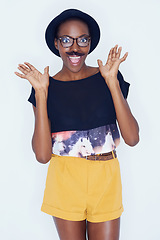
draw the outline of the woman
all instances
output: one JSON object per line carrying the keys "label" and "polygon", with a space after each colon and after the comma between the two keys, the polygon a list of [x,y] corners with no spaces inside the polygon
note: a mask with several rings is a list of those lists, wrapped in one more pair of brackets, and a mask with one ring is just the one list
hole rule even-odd
{"label": "woman", "polygon": [[41,210],[53,216],[58,233],[61,240],[67,239],[82,240],[86,239],[86,230],[88,235],[88,240],[115,240],[119,239],[119,235],[120,217],[123,211],[121,178],[119,164],[115,150],[119,143],[119,134],[116,121],[118,122],[119,128],[122,136],[126,144],[133,146],[137,144],[139,140],[139,128],[137,122],[133,116],[126,100],[130,84],[124,81],[123,77],[119,70],[119,65],[126,60],[128,53],[120,58],[122,48],[117,45],[110,50],[106,64],[104,66],[101,60],[98,60],[98,67],[87,66],[85,62],[86,56],[93,51],[99,42],[100,34],[100,30],[96,21],[89,15],[81,11],[74,9],[68,9],[63,12],[52,20],[48,26],[45,35],[47,44],[51,51],[62,59],[63,63],[62,69],[53,77],[49,77],[49,67],[47,66],[42,74],[33,66],[29,63],[19,64],[18,68],[22,73],[15,72],[16,75],[29,81],[32,86],[32,90],[29,100],[32,103],[35,116],[35,127],[32,142],[32,147],[38,161],[42,163],[50,162],[47,175],[46,186]]}

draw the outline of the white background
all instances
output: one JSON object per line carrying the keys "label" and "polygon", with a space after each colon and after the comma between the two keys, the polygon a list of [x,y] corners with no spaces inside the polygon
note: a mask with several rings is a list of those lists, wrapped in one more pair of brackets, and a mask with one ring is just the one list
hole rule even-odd
{"label": "white background", "polygon": [[15,240],[19,239],[28,240],[59,240],[58,235],[52,217],[40,211],[42,203],[48,164],[44,165],[37,162],[31,148],[31,140],[34,128],[34,118],[32,106],[27,100],[30,94],[31,86],[28,81],[17,77],[14,73],[17,69],[18,64],[28,61],[41,71],[48,65],[50,66],[50,75],[53,76],[61,67],[61,59],[52,54],[45,43],[44,34],[46,27],[54,17],[67,8],[77,8],[88,13],[96,19],[101,29],[101,40],[95,51],[88,56],[87,64],[97,67],[97,59],[99,58],[105,61],[111,47],[117,44],[123,47],[122,53],[129,52],[128,59],[119,67],[125,79],[131,84],[128,99],[130,107],[140,126],[140,143],[134,147],[127,146],[122,139],[117,151],[121,169],[124,211],[121,218],[121,235],[120,240],[160,240],[159,220],[160,210],[159,206],[160,198],[160,179],[159,175],[160,163],[159,149],[160,121],[159,107],[160,99],[159,68],[160,54],[159,50],[160,36],[159,30],[160,16],[160,0],[136,0],[132,1],[122,0],[84,0],[78,1],[30,0],[26,1],[18,0],[6,0],[0,7],[0,34],[1,38],[0,51],[1,61],[0,65],[1,71],[0,84],[1,88],[0,93],[1,115],[0,144],[1,148],[0,187],[0,238],[4,240]]}

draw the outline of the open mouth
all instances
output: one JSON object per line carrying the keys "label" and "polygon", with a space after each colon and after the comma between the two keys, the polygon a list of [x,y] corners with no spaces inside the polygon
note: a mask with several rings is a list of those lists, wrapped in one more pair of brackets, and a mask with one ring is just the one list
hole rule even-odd
{"label": "open mouth", "polygon": [[69,61],[69,62],[72,66],[76,66],[80,64],[83,58],[83,57],[85,54],[80,52],[76,52],[72,51],[73,52],[67,52],[68,57]]}
{"label": "open mouth", "polygon": [[76,65],[77,65],[81,62],[82,56],[78,56],[72,55],[74,56],[68,56],[69,60],[70,60],[71,64]]}

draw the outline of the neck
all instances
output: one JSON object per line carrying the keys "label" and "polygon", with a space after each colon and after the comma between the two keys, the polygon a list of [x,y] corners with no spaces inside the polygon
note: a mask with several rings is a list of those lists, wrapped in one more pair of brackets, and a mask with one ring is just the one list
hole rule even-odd
{"label": "neck", "polygon": [[82,68],[77,72],[73,72],[69,70],[69,69],[64,66],[63,67],[61,71],[59,72],[62,79],[65,79],[66,81],[71,80],[75,80],[82,79],[86,77],[88,73],[88,67],[85,63]]}

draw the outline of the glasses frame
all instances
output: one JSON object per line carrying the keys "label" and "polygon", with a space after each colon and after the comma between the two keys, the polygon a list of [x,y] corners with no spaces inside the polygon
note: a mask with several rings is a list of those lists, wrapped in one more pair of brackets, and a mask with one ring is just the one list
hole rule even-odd
{"label": "glasses frame", "polygon": [[[67,48],[71,47],[72,46],[73,46],[75,40],[76,40],[76,44],[80,47],[87,47],[88,46],[91,39],[91,36],[86,34],[84,34],[76,38],[74,38],[68,35],[64,35],[56,39],[59,40],[60,40],[60,42],[62,46],[62,47]],[[73,41],[71,46],[67,47],[65,47],[63,46],[61,41],[62,37],[64,37],[65,36],[71,38]],[[88,44],[85,46],[80,46],[78,43],[78,39],[84,37],[82,36],[86,36],[90,39],[88,39]]]}

